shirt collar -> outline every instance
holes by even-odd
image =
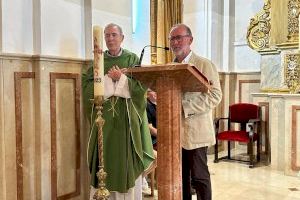
[[[118,57],[122,55],[123,51],[122,47],[121,49],[120,47],[120,53],[119,51],[118,55],[115,56],[110,54],[108,50],[106,50],[107,55],[111,57]]]
[[[185,63],[189,63],[190,58],[192,54],[192,51],[190,51],[190,52],[185,58],[182,62],[182,63],[187,64]]]

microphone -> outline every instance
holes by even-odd
[[[167,50],[171,49],[168,47],[164,47],[151,45],[148,45],[144,46],[141,52],[141,53],[139,61],[138,66],[141,66],[142,61],[144,54],[146,46],[147,47],[161,48],[162,49]]]

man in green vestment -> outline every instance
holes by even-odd
[[[146,170],[154,159],[153,150],[148,125],[146,111],[146,100],[145,96],[146,88],[138,81],[126,76],[123,72],[129,67],[134,67],[138,62],[138,57],[133,53],[120,47],[124,37],[121,27],[115,24],[108,24],[104,30],[104,34],[106,45],[109,50],[102,52],[102,49],[97,50],[93,53],[104,53],[104,90],[103,117],[105,121],[103,128],[103,144],[104,168],[107,173],[106,186],[111,193],[110,199],[141,199],[142,195],[141,188],[142,180],[141,176],[143,171]],[[93,69],[91,66],[86,73],[82,75],[82,82],[85,111],[89,118],[91,127],[88,149],[88,162],[91,175],[91,185],[96,189],[98,181],[96,174],[99,169],[98,147],[97,140],[97,127],[95,123],[95,119],[96,113],[90,101],[93,97]]]

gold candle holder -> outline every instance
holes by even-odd
[[[97,172],[98,184],[98,188],[93,197],[93,199],[98,200],[108,200],[110,194],[106,187],[105,181],[107,174],[104,170],[104,166],[103,147],[103,128],[102,130],[105,121],[102,117],[102,111],[103,107],[102,106],[104,101],[104,97],[102,96],[95,96],[94,102],[97,113],[97,116],[95,121],[97,125],[98,129],[98,147],[99,167],[99,171]]]

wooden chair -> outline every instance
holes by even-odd
[[[260,161],[260,127],[261,123],[260,110],[259,106],[253,104],[245,103],[238,103],[230,106],[229,109],[229,116],[226,118],[219,118],[215,120],[216,141],[215,150],[215,158],[214,162],[216,163],[222,159],[243,161],[244,162],[249,162],[249,166],[250,168],[254,167],[254,160],[253,145],[255,141],[257,145],[257,162]],[[249,161],[234,159],[231,157],[230,146],[230,142],[240,142],[248,144]],[[228,141],[228,155],[222,158],[218,158],[218,141]],[[220,132],[219,125],[221,120],[228,120],[228,129]],[[240,124],[240,129],[236,130],[231,127],[232,123],[236,123]]]

